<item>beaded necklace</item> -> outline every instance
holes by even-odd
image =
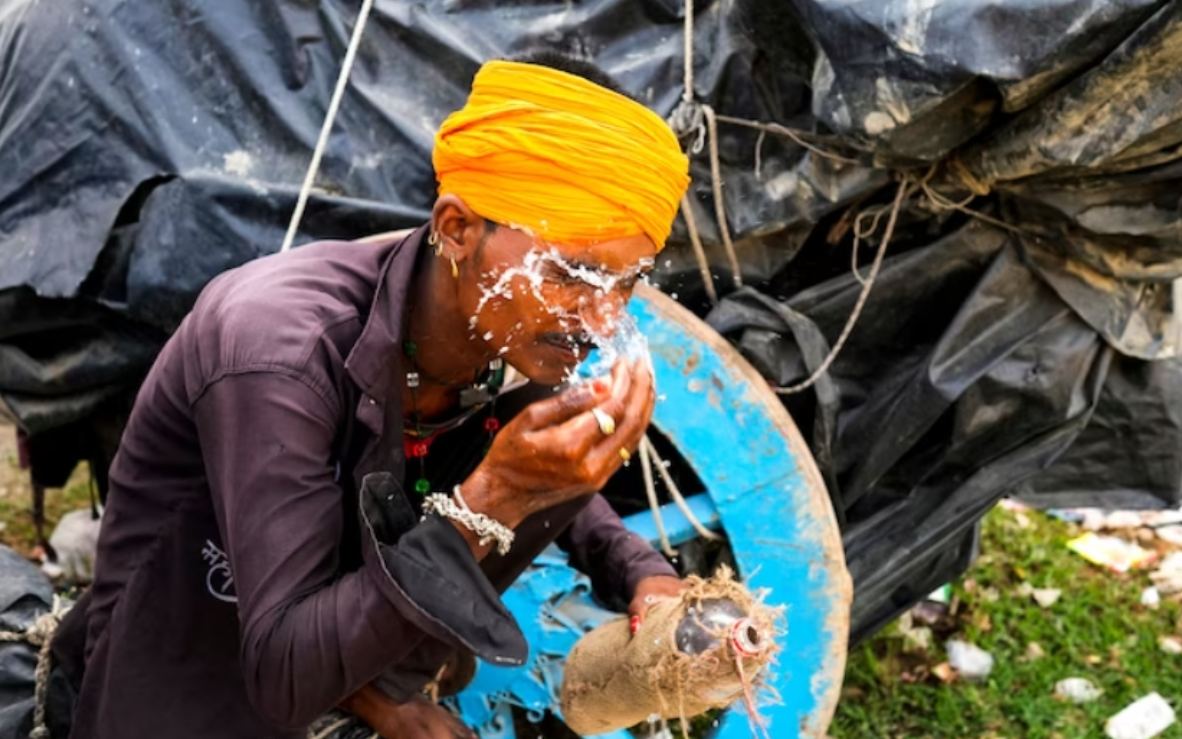
[[[418,390],[425,375],[417,364],[418,346],[412,341],[404,341],[403,349],[412,369],[406,373],[406,383],[411,395],[411,416],[412,428],[403,427],[405,455],[409,458],[417,459],[419,463],[419,475],[414,484],[414,490],[422,496],[431,493],[432,485],[426,474],[426,459],[435,436],[459,426],[484,407],[489,407],[490,415],[485,419],[484,428],[489,435],[483,453],[487,453],[500,424],[495,415],[495,402],[504,381],[505,367],[503,360],[499,358],[490,361],[486,370],[476,376],[471,383],[450,383],[431,380],[448,387],[460,388],[460,415],[442,423],[424,424],[418,406]]]

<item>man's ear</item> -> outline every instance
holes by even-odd
[[[453,194],[447,194],[438,198],[434,205],[432,215],[432,230],[439,235],[442,256],[460,263],[475,254],[484,236],[486,226],[485,219],[477,214],[459,197]]]

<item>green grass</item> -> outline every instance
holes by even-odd
[[[24,556],[32,557],[36,544],[32,514],[32,496],[26,473],[19,471],[14,454],[7,453],[0,460],[0,517],[4,529],[0,531],[0,543],[8,546]],[[90,507],[90,478],[88,466],[83,462],[74,472],[65,488],[47,490],[45,498],[45,536],[50,536],[60,517],[69,511]]]
[[[1103,736],[1103,721],[1136,699],[1156,690],[1176,707],[1182,696],[1182,658],[1159,650],[1158,637],[1180,633],[1182,607],[1166,599],[1156,611],[1140,605],[1141,590],[1150,584],[1146,571],[1117,575],[1096,568],[1064,547],[1078,529],[1033,511],[1020,516],[997,508],[985,518],[981,559],[953,588],[954,614],[935,631],[931,648],[925,651],[908,644],[893,625],[850,654],[842,697],[830,733],[834,739],[969,739],[1071,739]],[[942,643],[951,636],[966,639],[993,654],[995,669],[985,681],[943,683],[930,669],[947,660]],[[1106,692],[1093,703],[1074,705],[1057,700],[1052,693],[1057,680],[1075,676],[1088,678]],[[1046,610],[1014,592],[1024,579],[1036,587],[1062,588],[1060,601]],[[1038,643],[1047,656],[1035,660],[1026,657],[1029,643]],[[1160,736],[1182,738],[1182,728],[1176,724]],[[994,601],[982,595],[992,588],[1000,595]]]
[[[1182,606],[1166,599],[1156,611],[1139,605],[1141,590],[1150,584],[1146,571],[1115,575],[1089,564],[1065,548],[1066,540],[1079,533],[1076,528],[1032,511],[1024,514],[1025,527],[1015,514],[998,509],[985,517],[981,558],[953,588],[953,615],[934,627],[933,645],[926,651],[909,644],[893,625],[850,654],[843,693],[829,734],[835,739],[1075,739],[1103,737],[1103,721],[1134,700],[1156,690],[1177,707],[1182,700],[1182,656],[1164,654],[1156,644],[1162,635],[1182,635]],[[28,557],[34,548],[30,489],[9,453],[0,459],[0,541]],[[992,674],[981,683],[942,682],[931,670],[946,659],[942,644],[950,637],[963,638],[991,652],[996,660]],[[89,506],[89,472],[80,464],[66,488],[46,493],[47,534],[65,512]],[[1056,681],[1071,676],[1087,677],[1106,691],[1096,702],[1075,706],[1055,699],[1052,693]],[[1015,592],[1024,580],[1036,587],[1062,588],[1062,598],[1047,610]],[[1038,660],[1026,657],[1030,643],[1037,643],[1047,655]],[[1166,739],[1182,739],[1182,727],[1175,725],[1161,735]],[[995,600],[984,596],[991,590],[999,594]]]

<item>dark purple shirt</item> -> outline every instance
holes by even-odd
[[[543,512],[523,521],[511,553],[477,562],[451,524],[432,516],[420,520],[417,494],[404,492],[400,350],[406,299],[425,231],[379,243],[324,242],[252,262],[212,280],[157,360],[142,387],[114,463],[89,607],[62,629],[85,630],[85,667],[72,736],[78,739],[145,737],[300,737],[311,720],[369,682],[401,700],[423,686],[453,649],[467,650],[493,663],[518,664],[527,656],[524,638],[498,596],[556,536],[601,592],[628,599],[641,578],[675,573],[648,544],[629,532],[598,494]],[[476,464],[483,439],[460,428],[435,440],[430,455],[458,460],[451,468],[457,477]],[[501,418],[537,395],[523,389],[517,403],[497,401]]]

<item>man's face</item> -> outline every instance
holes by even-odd
[[[468,317],[471,339],[483,342],[495,353],[535,382],[556,385],[564,381],[597,342],[611,336],[638,280],[651,270],[657,252],[650,238],[643,235],[622,238],[582,248],[550,244],[520,230],[504,226],[491,226],[466,268],[459,291],[460,306]]]

